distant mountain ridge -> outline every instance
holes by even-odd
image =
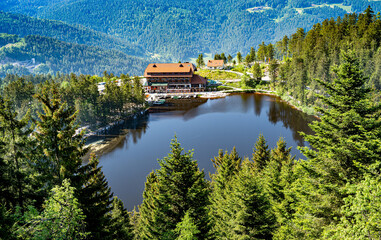
[[[55,38],[62,41],[78,44],[84,44],[89,46],[93,46],[111,50],[112,49],[117,50],[130,55],[145,57],[145,52],[141,47],[131,44],[124,40],[114,36],[92,30],[79,25],[70,25],[61,21],[41,19],[25,16],[25,15],[9,13],[0,11],[0,33],[15,34],[21,37],[32,35],[37,35]]]
[[[290,35],[298,28],[304,28],[308,30],[316,23],[328,18],[342,16],[349,12],[362,12],[370,4],[375,12],[381,11],[381,2],[364,0],[239,0],[201,0],[197,1],[183,0],[154,0],[150,1],[140,0],[66,0],[62,1],[54,0],[6,0],[0,4],[0,10],[11,12],[16,12],[42,18],[59,20],[72,24],[80,24],[88,28],[121,38],[130,44],[135,44],[146,50],[153,56],[174,61],[185,60],[202,52],[206,53],[225,52],[229,54],[234,54],[239,51],[248,52],[251,46],[256,46],[262,42],[275,42],[280,39],[286,34]]]
[[[0,77],[4,77],[4,74],[9,73],[27,74],[30,73],[56,73],[54,72],[98,75],[102,75],[105,70],[118,75],[122,74],[138,75],[142,75],[145,67],[148,65],[148,61],[138,57],[130,56],[120,51],[114,50],[107,50],[97,47],[80,44],[68,43],[52,38],[34,35],[29,35],[23,38],[19,38],[14,35],[0,34]]]

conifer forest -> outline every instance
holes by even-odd
[[[158,160],[159,168],[151,171],[146,179],[142,203],[132,211],[127,211],[122,201],[113,192],[102,170],[98,156],[87,147],[84,127],[95,130],[148,109],[143,87],[139,76],[131,76],[112,63],[112,58],[118,59],[129,68],[138,65],[144,70],[147,60],[140,56],[126,55],[142,50],[138,47],[94,31],[77,26],[76,32],[81,31],[88,37],[69,44],[53,38],[36,36],[0,35],[0,56],[12,57],[16,52],[25,56],[38,56],[40,61],[49,61],[50,71],[19,74],[4,71],[0,79],[0,239],[127,239],[188,240],[205,239],[381,239],[381,15],[368,6],[362,13],[348,13],[341,17],[326,19],[306,30],[302,28],[271,43],[269,39],[243,52],[216,54],[215,58],[231,62],[233,58],[247,67],[252,63],[253,82],[258,82],[262,73],[258,62],[268,64],[271,89],[280,96],[291,96],[301,107],[311,107],[318,118],[309,125],[315,134],[301,133],[308,146],[298,148],[306,159],[299,159],[291,154],[291,148],[281,136],[275,147],[270,147],[264,135],[258,135],[251,156],[243,156],[234,148],[213,153],[212,163],[215,171],[209,174],[200,169],[193,150],[182,148],[182,139],[174,135],[167,156]],[[102,58],[91,70],[80,62],[73,63],[66,49],[83,48],[82,54],[89,59]],[[100,47],[115,44],[119,44],[119,49],[108,50],[105,58]],[[7,1],[7,7],[18,9],[16,1]],[[59,72],[58,59],[68,68]],[[48,23],[66,29],[60,22],[52,21]],[[84,46],[82,42],[92,42],[94,46]],[[41,50],[27,42],[37,42]],[[99,85],[104,86],[104,91],[99,95]],[[6,44],[14,44],[13,48],[5,49]],[[39,9],[27,8],[32,14]],[[88,161],[83,161],[85,154],[90,156]],[[106,31],[98,20],[99,29]],[[163,54],[169,54],[169,49],[163,49]],[[197,55],[196,50],[190,49],[191,54]],[[294,1],[300,6],[305,1]],[[202,55],[197,63],[202,66]],[[108,71],[99,71],[110,66]],[[56,46],[64,46],[57,51]],[[39,13],[49,15],[53,12]]]

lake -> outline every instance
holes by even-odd
[[[199,167],[205,171],[205,175],[209,180],[209,173],[215,172],[211,160],[218,153],[219,149],[231,151],[234,145],[240,156],[251,157],[255,143],[259,134],[263,134],[270,148],[274,148],[279,138],[283,137],[287,142],[287,146],[292,147],[291,153],[298,158],[304,158],[297,148],[306,144],[298,132],[313,133],[307,124],[315,119],[299,111],[276,97],[260,94],[240,94],[218,99],[173,100],[175,105],[155,108],[147,115],[141,118],[131,121],[127,124],[128,132],[119,144],[110,152],[100,157],[100,161],[103,171],[114,194],[122,200],[129,211],[141,203],[146,177],[151,171],[160,168],[157,160],[166,157],[170,150],[170,141],[176,135],[185,151],[194,149],[194,157],[198,162]]]

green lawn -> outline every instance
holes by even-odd
[[[196,72],[194,73],[197,74],[208,79],[215,80],[221,80],[234,79],[238,79],[240,78],[237,74],[220,70],[209,70],[203,69]]]

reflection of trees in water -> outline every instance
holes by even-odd
[[[284,122],[283,123],[284,127],[288,128],[292,130],[293,139],[296,141],[299,146],[304,146],[304,140],[298,132],[304,132],[309,134],[313,133],[306,122],[309,123],[314,119],[312,117],[305,114],[304,113],[293,108],[285,102],[275,101],[275,98],[270,104],[268,114],[268,118],[271,123],[275,124],[280,121]]]
[[[255,94],[254,97],[254,108],[256,116],[260,116],[262,108],[263,99],[263,95],[261,94]]]
[[[249,100],[251,99],[251,95],[247,94],[241,94],[242,105],[243,109],[244,112],[248,112],[250,108],[250,104],[251,105]]]
[[[128,138],[128,137],[132,137],[132,140],[135,145],[142,136],[146,133],[148,126],[148,115],[144,115],[143,117],[132,120],[132,122],[128,125],[128,129],[129,131],[125,141],[127,142]]]

